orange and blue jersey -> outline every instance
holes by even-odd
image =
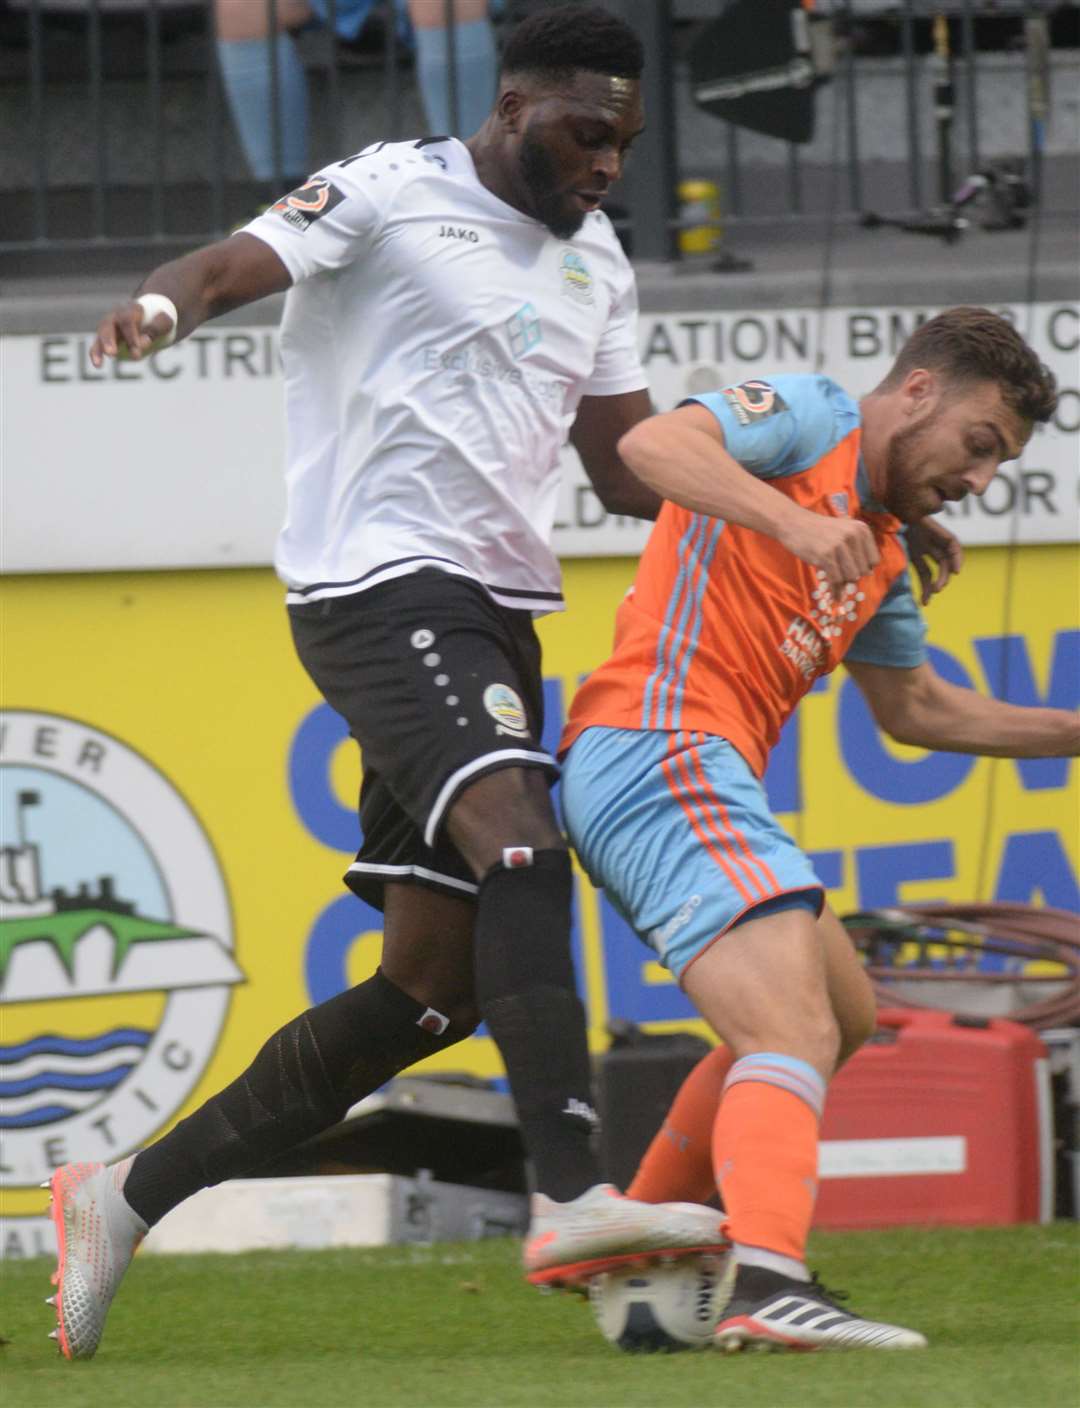
[[[821,375],[781,375],[693,397],[717,416],[728,451],[744,468],[805,509],[829,517],[857,517],[870,526],[880,561],[859,583],[834,596],[821,573],[763,534],[666,502],[650,537],[631,589],[618,610],[613,654],[584,682],[573,703],[560,752],[591,726],[698,733],[726,738],[760,778],[782,726],[817,677],[834,669],[844,657],[907,668],[925,661],[925,626],[911,592],[901,523],[872,501],[860,454],[859,407],[838,385]]]

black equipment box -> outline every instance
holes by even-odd
[[[436,1182],[519,1193],[526,1192],[526,1170],[516,1114],[511,1096],[492,1089],[476,1078],[465,1075],[450,1078],[399,1076],[352,1107],[343,1120],[286,1156],[261,1166],[258,1175],[277,1177],[302,1174],[386,1172],[414,1177],[424,1170]]]
[[[672,1101],[684,1079],[711,1047],[707,1041],[689,1033],[649,1035],[631,1023],[619,1021],[608,1026],[613,1039],[611,1048],[599,1058],[597,1073],[598,1111],[601,1123],[601,1164],[603,1177],[625,1191],[636,1171],[641,1158],[662,1123]]]

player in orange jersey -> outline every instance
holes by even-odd
[[[733,1350],[750,1343],[807,1348],[836,1344],[899,1348],[925,1345],[916,1332],[868,1321],[837,1307],[805,1270],[805,1248],[816,1192],[818,1126],[829,1077],[874,1027],[870,984],[807,859],[770,815],[761,779],[781,726],[816,679],[844,660],[887,734],[925,748],[1011,756],[1059,756],[1080,753],[1080,718],[1066,710],[1014,706],[948,683],[927,662],[922,618],[911,593],[903,526],[988,486],[1003,461],[1014,459],[1057,404],[1053,379],[1008,321],[984,309],[956,307],[916,330],[884,381],[858,404],[825,376],[779,376],[696,397],[633,428],[619,443],[624,462],[666,501],[618,615],[614,651],[577,693],[564,738],[563,806],[571,838],[588,873],[675,976],[731,1054],[711,1132],[711,1155],[738,1262],[734,1293],[716,1331],[719,1345]],[[706,1121],[714,1106],[688,1090],[686,1099]]]

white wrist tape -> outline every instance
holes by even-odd
[[[143,310],[143,328],[163,313],[170,319],[172,325],[168,332],[157,338],[152,342],[149,352],[153,352],[170,345],[175,341],[178,321],[178,311],[172,300],[166,296],[158,293],[149,293],[140,296],[135,300]]]

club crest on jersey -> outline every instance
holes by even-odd
[[[270,213],[277,214],[302,233],[329,211],[344,200],[344,194],[325,177],[312,177],[304,185],[281,198],[271,206]]]
[[[787,409],[786,404],[774,387],[762,380],[750,380],[737,385],[724,388],[722,394],[729,403],[739,423],[744,426],[756,421],[762,420]]]
[[[832,493],[828,496],[830,505],[839,516],[849,516],[850,504],[849,495],[845,490],[840,492]]]
[[[581,303],[591,305],[594,301],[593,278],[583,258],[575,250],[566,250],[563,255],[560,265],[564,293]]]
[[[511,688],[499,682],[488,686],[483,693],[483,704],[486,711],[496,722],[496,733],[520,738],[527,736],[529,731],[527,715],[521,697]]]

